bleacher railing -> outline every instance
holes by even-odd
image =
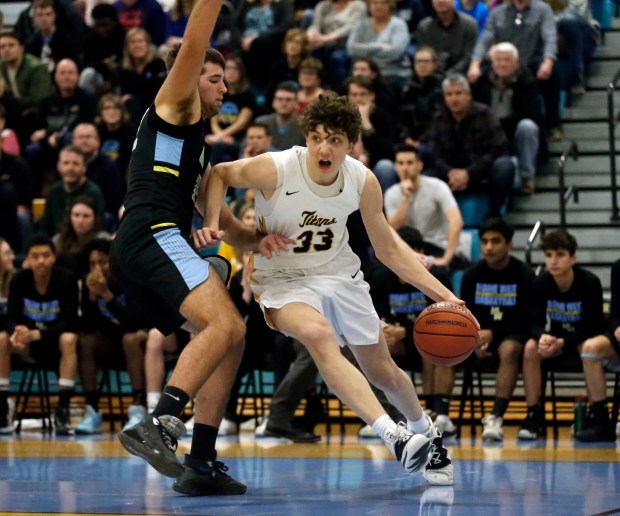
[[[558,164],[559,195],[560,215],[560,227],[565,230],[566,226],[566,205],[571,196],[577,204],[579,201],[578,191],[577,187],[571,185],[570,187],[566,188],[565,183],[565,164],[568,157],[570,157],[574,160],[577,160],[579,156],[576,142],[572,141],[568,149],[560,156]]]
[[[537,237],[540,233],[541,237],[545,232],[545,225],[541,220],[537,220],[532,229],[526,243],[525,252],[525,261],[531,268],[532,264],[532,250]]]
[[[615,91],[620,78],[620,70],[618,70],[608,85],[607,90],[608,124],[609,143],[610,155],[610,163],[612,206],[611,222],[620,222],[620,216],[617,197],[617,181],[616,158],[616,151],[615,128],[619,118],[614,108],[614,101]]]

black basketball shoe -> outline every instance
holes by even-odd
[[[175,478],[180,476],[183,472],[183,466],[176,457],[177,440],[185,434],[186,430],[184,425],[177,417],[166,415],[155,417],[149,414],[136,425],[119,433],[118,438],[128,452],[145,460],[154,468],[163,475]]]
[[[174,491],[191,496],[209,496],[240,495],[246,492],[247,486],[236,480],[227,474],[228,467],[220,461],[200,460],[193,458],[189,455],[185,455],[184,470],[181,476],[174,481],[173,486]]]

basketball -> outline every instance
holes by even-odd
[[[440,302],[428,306],[423,310],[415,321],[414,330],[414,342],[421,356],[436,365],[451,366],[461,363],[472,353],[478,340],[478,330],[474,319],[467,308],[447,302]]]

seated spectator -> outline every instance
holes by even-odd
[[[296,112],[298,103],[297,99],[298,95],[297,89],[291,83],[280,83],[276,88],[272,104],[275,113],[260,116],[255,119],[255,122],[263,124],[267,127],[271,136],[271,145],[278,150],[283,150],[288,149],[295,145],[305,146],[305,138],[301,130]]]
[[[605,373],[605,368],[609,367],[617,372],[620,362],[620,259],[611,266],[611,298],[608,329],[605,333],[586,340],[581,350],[581,358],[584,370],[589,404],[587,415],[583,429],[575,434],[577,441],[587,442],[608,441],[612,442],[616,440],[616,430],[609,417]]]
[[[7,240],[14,249],[21,250],[23,243],[19,224],[25,225],[28,231],[31,227],[30,218],[30,209],[32,202],[32,197],[30,170],[26,161],[19,156],[5,153],[3,149],[4,136],[0,132],[0,236]]]
[[[485,217],[498,217],[502,207],[510,195],[514,179],[514,165],[511,158],[507,156],[508,142],[499,122],[486,106],[473,102],[469,84],[464,76],[455,74],[446,76],[442,84],[445,106],[431,128],[429,140],[435,160],[434,168],[424,173],[437,177],[447,182],[455,196],[464,193],[486,193],[489,197],[489,210]]]
[[[15,128],[22,145],[28,140],[35,124],[36,114],[42,100],[52,93],[52,86],[49,74],[46,67],[39,59],[26,53],[21,38],[14,32],[2,32],[0,36],[0,75],[3,84],[0,93],[0,99],[7,110],[7,117],[9,125]]]
[[[300,115],[310,103],[318,98],[320,94],[325,91],[321,86],[324,68],[322,62],[315,58],[305,58],[300,64],[299,69],[298,82],[300,86],[297,97],[297,107],[296,114]]]
[[[164,43],[165,26],[166,28],[165,14],[160,4],[155,0],[116,0],[112,5],[116,9],[120,23],[124,30],[128,33],[133,29],[143,29],[148,35],[149,45],[152,41],[156,47]]]
[[[384,208],[388,222],[396,230],[406,227],[413,228],[420,232],[423,240],[422,246],[427,267],[442,267],[446,272],[464,268],[467,264],[467,259],[458,255],[459,241],[463,224],[463,220],[457,203],[448,186],[441,179],[420,175],[424,165],[416,148],[405,144],[396,148],[395,168],[401,182],[388,188],[384,195]]]
[[[544,251],[546,271],[535,279],[531,307],[531,337],[525,345],[523,365],[523,379],[527,408],[527,415],[517,435],[518,440],[537,440],[545,437],[545,410],[541,402],[542,374],[542,361],[548,361],[549,367],[561,365],[567,366],[578,365],[585,341],[599,334],[604,325],[602,286],[600,281],[593,273],[576,265],[576,255],[577,243],[574,237],[563,229],[547,232],[542,238],[540,248]]]
[[[56,249],[56,264],[73,271],[81,278],[88,272],[88,257],[85,252],[92,241],[101,238],[109,238],[110,234],[103,230],[103,224],[101,216],[93,200],[89,197],[77,197],[71,203],[68,214],[59,231],[53,238]]]
[[[478,28],[478,37],[482,34],[489,13],[489,9],[483,1],[479,0],[455,0],[454,6],[456,11],[467,14],[476,20]]]
[[[192,9],[196,1],[194,0],[174,0],[174,2],[169,10],[165,14],[165,27],[164,42],[159,48],[159,54],[164,58],[169,48],[182,42],[183,35]]]
[[[254,431],[256,437],[268,437],[283,438],[298,443],[314,443],[320,441],[321,437],[313,432],[317,417],[317,404],[322,415],[323,407],[321,403],[313,393],[316,389],[316,381],[318,370],[307,348],[299,342],[278,333],[273,342],[275,389],[269,405],[269,414]],[[295,413],[301,401],[306,397],[306,408],[304,414],[305,423],[299,424],[295,422]]]
[[[326,64],[328,83],[334,90],[340,88],[347,77],[351,61],[346,49],[347,38],[356,25],[360,23],[366,16],[366,3],[362,0],[321,0],[316,5],[313,12],[312,22],[306,33],[310,44],[309,48],[313,55]]]
[[[84,91],[78,86],[79,76],[77,64],[69,59],[64,59],[57,64],[54,74],[56,92],[46,97],[41,103],[38,114],[37,128],[30,136],[31,143],[26,147],[24,155],[28,162],[34,176],[35,188],[35,195],[41,195],[43,191],[42,186],[48,181],[47,172],[52,169],[58,157],[58,151],[71,142],[73,127],[82,122],[92,122],[96,115],[97,97]]]
[[[92,27],[85,36],[82,59],[84,67],[80,75],[79,87],[90,93],[101,95],[112,92],[118,84],[119,79],[118,75],[123,55],[123,50],[125,38],[125,31],[120,24],[116,10],[112,5],[105,3],[98,3],[91,10]]]
[[[558,73],[555,64],[557,57],[557,33],[552,11],[549,5],[541,0],[508,0],[491,11],[482,34],[476,43],[467,75],[470,82],[475,83],[482,74],[481,64],[491,46],[501,42],[512,42],[518,50],[521,62],[525,64],[537,78],[545,103],[546,129],[550,131],[550,135],[553,140],[561,140],[563,136],[560,125],[559,109],[560,105],[559,98],[560,89]]]
[[[218,251],[218,255],[228,260],[231,266],[231,277],[243,268],[245,263],[243,254],[242,250],[234,248],[225,242],[221,242]],[[256,214],[253,200],[250,200],[242,205],[235,216],[245,225],[251,227],[256,227]]]
[[[28,356],[49,369],[59,367],[58,378],[59,396],[54,415],[54,427],[56,435],[68,435],[73,432],[70,419],[69,404],[74,391],[77,368],[77,347],[79,326],[78,313],[78,279],[71,272],[61,268],[55,268],[55,250],[51,239],[44,235],[34,235],[26,246],[26,260],[29,267],[17,273],[10,284],[8,300],[8,331],[10,335],[9,342],[0,342],[0,385],[8,385],[11,366],[11,353]]]
[[[395,0],[368,0],[369,17],[362,20],[349,34],[346,47],[348,53],[352,58],[363,57],[372,57],[377,63],[386,82],[394,87],[399,92],[409,79],[411,73],[408,66],[403,66],[403,59],[410,40],[409,30],[405,21],[391,13],[395,6]]]
[[[271,105],[274,97],[276,87],[283,82],[289,82],[296,85],[299,88],[298,80],[299,76],[299,67],[301,63],[308,55],[308,38],[304,32],[298,28],[292,28],[287,31],[283,42],[282,57],[276,61],[272,66],[269,75],[269,82],[265,101],[267,106]]]
[[[63,59],[68,58],[79,64],[81,42],[73,38],[69,32],[59,29],[57,22],[57,15],[54,0],[34,0],[33,5],[33,16],[34,34],[26,41],[25,48],[28,53],[38,58],[47,66],[48,72],[52,73],[57,63]]]
[[[20,144],[16,132],[7,125],[7,112],[5,106],[0,103],[0,137],[2,140],[1,151],[7,154],[19,156],[20,154]],[[3,81],[0,77],[0,83]]]
[[[0,237],[0,350],[4,349],[9,347],[9,330],[7,317],[9,286],[15,271],[14,261],[15,257],[13,250],[7,241]],[[9,373],[4,370],[0,369],[0,435],[5,434],[11,434],[14,428],[13,419],[15,406],[13,401],[8,398],[10,385]]]
[[[241,143],[245,136],[245,129],[252,119],[256,110],[256,99],[250,88],[250,84],[243,61],[238,57],[226,58],[224,74],[227,90],[222,99],[222,105],[218,114],[210,118],[210,134],[207,135],[206,140],[212,147],[210,161],[212,165],[222,162],[238,159]]]
[[[268,126],[264,124],[254,121],[248,127],[246,131],[246,137],[243,148],[240,155],[240,159],[249,158],[270,151],[277,151],[272,145],[272,138]]]
[[[103,213],[104,201],[100,188],[86,177],[86,159],[82,150],[73,145],[69,145],[60,151],[57,168],[61,178],[51,186],[46,198],[45,210],[38,224],[38,229],[51,237],[58,232],[67,214],[72,201],[76,198],[82,196],[90,197],[94,202],[99,213]]]
[[[79,40],[85,29],[83,18],[77,8],[78,3],[62,0],[54,0],[54,4],[57,16],[57,25],[70,35],[74,39]],[[20,12],[14,27],[15,31],[23,42],[27,41],[35,34],[35,29],[33,17],[35,0],[31,0],[28,6]]]
[[[452,0],[432,0],[434,15],[430,16],[419,23],[416,33],[416,40],[418,47],[430,47],[436,52],[439,71],[444,74],[463,73],[467,71],[478,34],[478,27],[476,21],[470,15],[456,10]]]
[[[148,335],[145,346],[144,362],[145,366],[145,374],[147,397],[147,409],[150,414],[153,411],[159,401],[164,384],[166,371],[166,357],[176,353],[180,353],[182,349],[189,340],[187,332],[180,330],[167,336],[163,335],[159,330],[153,328],[148,331]]]
[[[133,401],[128,409],[129,420],[125,426],[128,428],[138,423],[146,414],[146,400],[143,344],[148,339],[138,307],[134,306],[111,277],[109,263],[110,240],[96,239],[86,247],[89,263],[89,272],[84,281],[81,298],[82,330],[79,345],[80,355],[79,370],[86,403],[84,418],[74,427],[77,434],[93,434],[102,432],[102,414],[98,411],[99,397],[97,379],[98,362],[117,364],[116,357],[123,353],[132,388]]]
[[[138,125],[144,114],[153,101],[167,74],[165,62],[157,56],[148,32],[141,28],[133,28],[127,32],[119,78],[120,91],[122,99],[131,115],[134,124]]]
[[[121,172],[123,179],[123,183],[127,183],[127,173],[133,145],[136,136],[137,128],[132,124],[130,115],[121,99],[117,94],[109,93],[102,96],[98,105],[98,115],[95,119],[95,121],[101,143],[100,153],[115,162]]]
[[[589,2],[583,2],[579,0],[568,0],[551,4],[556,18],[558,38],[558,63],[557,61],[560,89],[574,96],[583,95],[585,91],[585,77],[597,47],[598,32],[594,25]],[[555,11],[557,5],[563,6],[561,10]]]
[[[380,159],[391,159],[393,155],[394,123],[388,112],[375,103],[375,96],[371,81],[365,78],[352,76],[348,81],[347,95],[352,102],[358,106],[362,120],[362,141],[369,157],[369,163],[371,170]],[[393,180],[387,181],[385,177],[378,175],[381,186],[384,191],[392,184]]]
[[[538,156],[540,128],[543,123],[542,99],[537,82],[526,67],[520,64],[518,51],[512,43],[504,42],[496,45],[491,49],[491,69],[478,80],[473,87],[473,96],[476,101],[486,104],[499,121],[510,143],[512,152],[518,158],[519,175],[521,179],[521,193],[530,194],[534,192],[534,180]]]
[[[492,412],[482,419],[483,426],[482,441],[494,441],[498,442],[503,440],[503,418],[513,394],[518,375],[524,347],[529,337],[530,313],[534,275],[530,267],[510,254],[514,229],[501,219],[489,219],[480,226],[478,233],[481,241],[482,259],[466,270],[462,280],[461,297],[480,324],[479,339],[474,351],[476,359],[482,363],[499,362],[495,383],[495,396]]]
[[[437,59],[435,51],[430,47],[417,47],[414,57],[413,74],[411,80],[405,87],[402,95],[401,106],[399,117],[402,129],[400,138],[407,144],[418,146],[423,143],[425,134],[429,131],[433,120],[443,105],[443,98],[441,85],[442,77],[437,71]]]
[[[87,168],[86,177],[100,188],[105,200],[105,205],[103,215],[104,224],[106,228],[115,229],[118,222],[118,213],[124,199],[125,187],[124,178],[116,162],[106,156],[100,152],[101,142],[96,126],[92,123],[80,123],[74,129],[72,143],[84,153]]]
[[[268,85],[268,75],[266,71],[270,69],[271,65],[281,54],[282,42],[287,31],[294,26],[294,8],[291,0],[249,0],[242,3],[237,18],[237,24],[240,35],[240,44],[243,60],[246,66],[248,75],[257,91],[264,92]]]
[[[380,106],[389,113],[396,117],[399,111],[398,101],[397,103],[398,96],[392,87],[386,83],[376,61],[369,57],[359,57],[354,59],[351,72],[351,76],[356,77],[364,77],[371,81],[373,87],[375,92],[375,103]],[[346,78],[339,86],[345,88],[346,95]]]

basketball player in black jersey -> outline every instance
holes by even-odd
[[[110,256],[113,273],[129,296],[139,303],[156,327],[167,335],[187,321],[197,334],[185,348],[155,410],[135,426],[119,434],[120,441],[129,452],[144,459],[162,474],[177,478],[173,486],[175,491],[191,495],[223,495],[244,493],[247,487],[226,474],[228,468],[216,459],[215,442],[218,429],[243,351],[244,323],[230,299],[224,283],[207,260],[202,259],[191,246],[189,238],[194,206],[203,214],[206,182],[210,150],[204,142],[205,120],[219,112],[226,89],[224,82],[224,59],[220,53],[207,46],[223,0],[199,0],[194,6],[180,47],[173,48],[168,57],[169,73],[154,102],[142,119],[132,154],[126,208]],[[244,226],[227,210],[222,216],[221,227],[227,227],[226,238],[233,246],[259,251],[267,257],[287,249],[288,239],[273,235],[266,236]],[[177,439],[185,433],[185,427],[178,418],[191,397],[195,397],[195,424],[190,454],[186,456],[183,466],[175,455]],[[198,247],[215,244],[224,233],[202,229],[193,238]]]

